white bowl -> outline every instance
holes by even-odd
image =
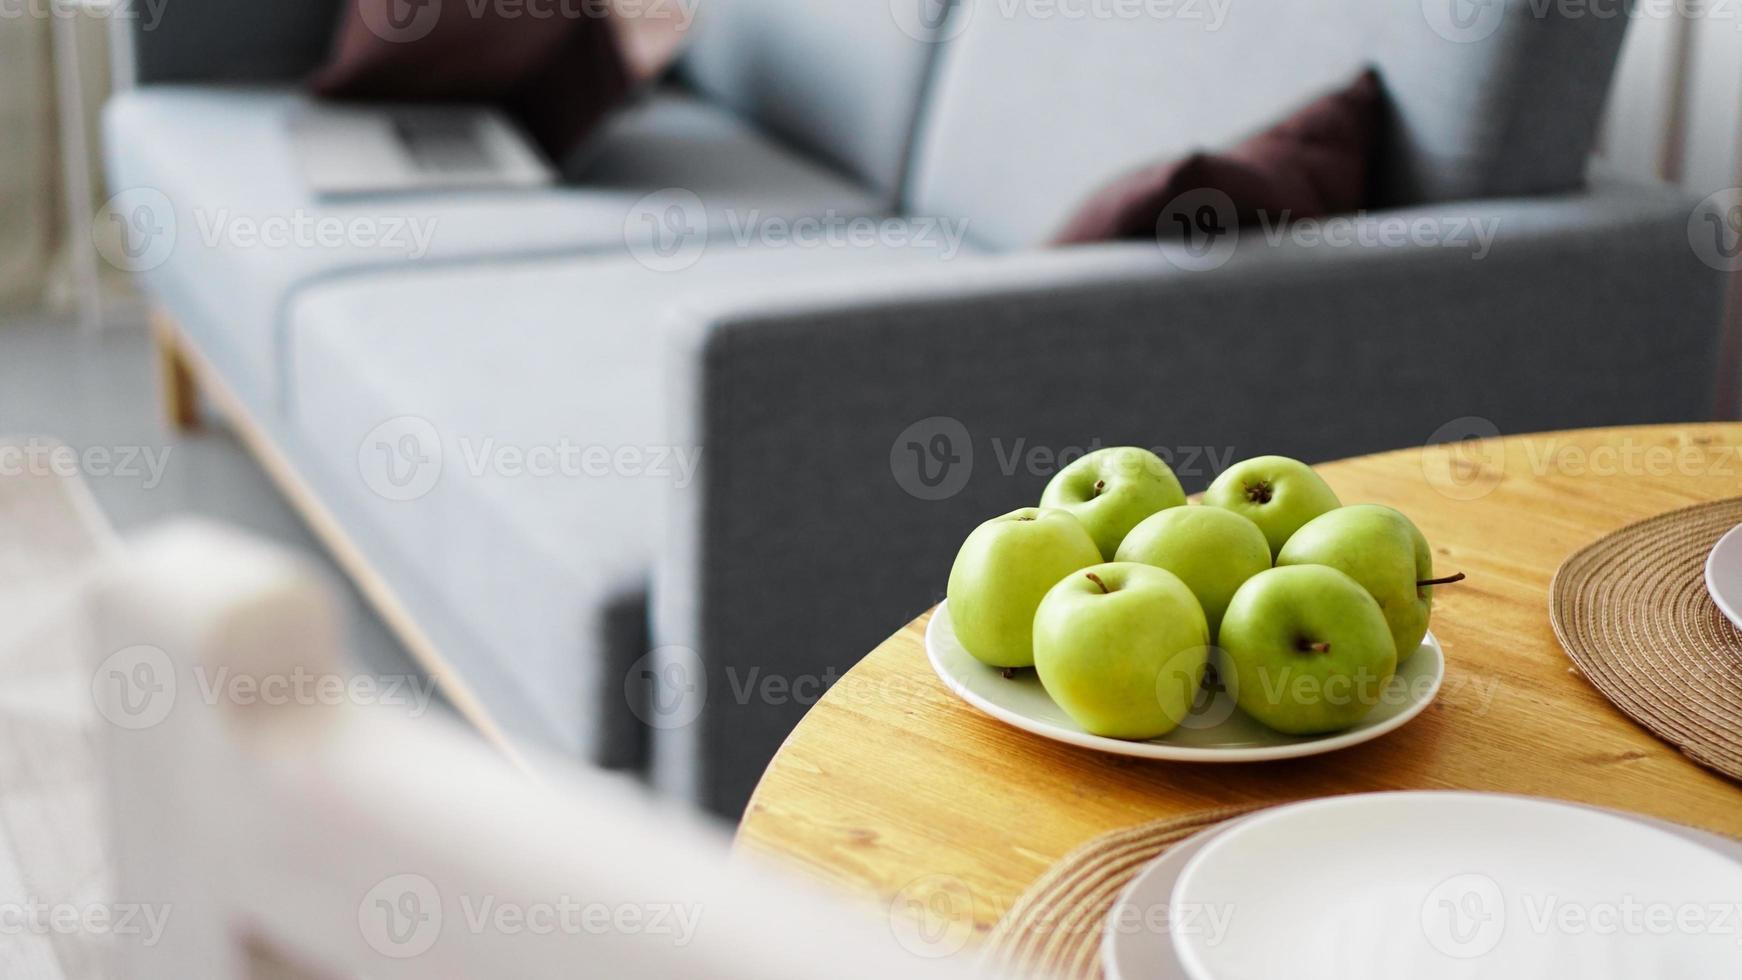
[[[1742,629],[1742,524],[1721,537],[1708,557],[1705,568],[1705,577],[1708,590],[1716,606],[1738,629]]]
[[[1279,808],[1248,818],[1215,837],[1189,861],[1173,888],[1171,908],[1217,910],[1222,928],[1210,928],[1202,916],[1194,929],[1173,925],[1173,948],[1191,980],[1243,980],[1284,975],[1301,980],[1371,980],[1564,976],[1592,980],[1605,978],[1742,976],[1741,862],[1677,834],[1611,813],[1555,801],[1477,793],[1410,792],[1337,797]]]

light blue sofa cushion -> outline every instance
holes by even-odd
[[[166,259],[142,270],[147,284],[255,406],[276,405],[283,310],[296,288],[356,268],[453,264],[481,257],[583,252],[619,255],[670,229],[649,226],[640,202],[651,193],[678,186],[695,194],[696,211],[678,216],[711,235],[726,236],[741,222],[776,216],[875,213],[875,197],[861,187],[777,146],[728,114],[688,97],[664,93],[615,119],[572,186],[522,191],[458,192],[372,197],[339,202],[317,198],[306,191],[293,156],[286,123],[307,101],[292,89],[149,86],[116,97],[105,114],[111,185],[124,202],[154,201],[155,220],[176,233]],[[277,245],[245,237],[249,229],[283,231]],[[372,243],[357,231],[372,228],[384,238],[395,227],[394,242]]]
[[[682,70],[697,89],[803,148],[829,159],[882,190],[893,193],[901,178],[929,65],[937,46],[933,40],[950,0],[701,0]]]
[[[507,728],[598,759],[615,760],[635,755],[619,743],[641,733],[625,694],[625,674],[647,650],[613,621],[630,601],[641,622],[666,493],[688,491],[700,450],[667,444],[663,325],[677,305],[783,290],[814,275],[943,262],[932,248],[873,246],[828,248],[716,247],[680,275],[658,272],[629,259],[569,258],[478,263],[450,270],[371,272],[326,281],[300,292],[291,314],[289,385],[295,390],[287,426],[332,503],[378,543],[377,565],[400,572],[394,587],[429,604],[413,617],[458,621],[459,657],[505,678],[510,688],[479,693]],[[437,460],[432,469],[411,467],[415,459]]]
[[[1009,249],[1042,241],[1099,185],[1133,167],[1235,142],[1372,63],[1379,67],[1394,109],[1380,174],[1382,197],[1392,204],[1559,191],[1579,185],[1627,19],[1588,8],[1517,3],[1466,4],[1458,0],[1291,0],[1287,2],[1225,2],[1009,4],[1007,0],[961,0],[921,127],[909,198],[920,212],[966,216],[981,243]],[[1136,12],[1139,16],[1063,16],[1065,10]]]

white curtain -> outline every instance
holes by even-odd
[[[83,0],[27,0],[0,4],[0,309],[71,309],[74,301],[70,262],[94,249],[89,228],[71,229],[66,195],[71,165],[91,176],[92,198],[102,197],[95,127],[103,98],[109,90],[106,7]],[[69,39],[77,50],[78,89],[86,123],[86,145],[92,149],[82,160],[70,161],[63,156],[62,120],[74,117],[60,101],[57,83],[56,30],[64,31],[60,52],[65,53]],[[122,285],[118,276],[106,279],[112,287]]]
[[[8,135],[0,141],[0,254],[0,304],[10,307],[30,305],[41,300],[55,241],[55,218],[59,211],[53,151],[56,139],[49,23],[43,18],[29,16],[0,18],[0,131]]]

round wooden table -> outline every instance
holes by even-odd
[[[1112,757],[1054,742],[1005,726],[960,701],[931,673],[922,644],[927,615],[903,627],[842,678],[797,727],[765,773],[738,830],[739,849],[772,856],[862,898],[886,904],[928,879],[964,882],[974,897],[973,926],[984,933],[1035,879],[1072,849],[1107,831],[1217,807],[1273,803],[1333,794],[1404,789],[1474,789],[1556,797],[1643,813],[1742,837],[1742,787],[1696,765],[1622,715],[1577,673],[1554,637],[1547,610],[1549,584],[1560,562],[1583,545],[1622,526],[1672,509],[1742,494],[1742,424],[1717,424],[1623,428],[1499,438],[1471,419],[1464,442],[1334,462],[1317,468],[1345,502],[1387,503],[1412,516],[1435,547],[1437,572],[1468,572],[1467,582],[1438,590],[1433,628],[1448,653],[1448,678],[1439,699],[1420,718],[1382,740],[1321,757],[1252,765],[1172,764]],[[948,569],[918,570],[942,582]]]

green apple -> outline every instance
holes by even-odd
[[[1111,561],[1125,535],[1142,520],[1161,510],[1184,505],[1187,497],[1169,465],[1153,453],[1137,447],[1113,447],[1092,452],[1061,470],[1046,486],[1039,505],[1071,511],[1089,531],[1105,560]]]
[[[1201,686],[1208,659],[1210,635],[1203,612],[1188,586],[1170,571],[1135,563],[1108,563],[1071,573],[1055,585],[1041,602],[1034,621],[1035,668],[1044,687],[1056,703],[1086,732],[1112,738],[1143,740],[1166,735],[1187,717]]]
[[[1203,504],[1230,510],[1248,518],[1264,532],[1274,558],[1295,531],[1313,519],[1340,506],[1340,501],[1328,485],[1307,465],[1297,460],[1279,456],[1262,456],[1246,460],[1231,467],[1220,475],[1202,495]]]
[[[1213,507],[1189,506],[1166,509],[1145,519],[1127,535],[1116,553],[1116,561],[1144,563],[1173,572],[1191,589],[1203,608],[1212,636],[1217,632],[1225,609],[1236,590],[1250,577],[1271,567],[1271,551],[1263,532],[1250,520],[1231,511]]]
[[[1075,517],[1065,511],[1024,508],[980,524],[964,541],[952,566],[947,585],[948,606],[957,638],[971,655],[990,666],[1005,668],[1029,667],[1034,663],[1032,629],[1037,608],[1048,590],[1066,575],[1101,561],[1096,544]]]
[[[1386,617],[1400,661],[1415,653],[1426,635],[1432,606],[1433,557],[1427,541],[1416,526],[1402,513],[1381,505],[1364,504],[1343,507],[1315,518],[1292,535],[1278,556],[1277,565],[1327,565],[1348,574],[1372,595]]]
[[[1389,626],[1375,599],[1349,575],[1322,564],[1276,567],[1252,577],[1236,592],[1225,614],[1217,640],[1235,670],[1231,691],[1241,709],[1267,726],[1286,734],[1307,735],[1343,730],[1359,721],[1377,704],[1396,669],[1397,657]]]

